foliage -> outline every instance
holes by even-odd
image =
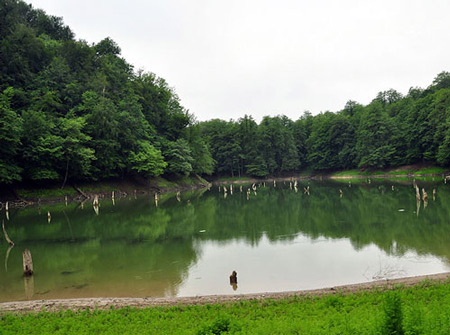
[[[20,0],[7,0],[0,3],[0,145],[0,184],[54,181],[63,183],[84,180],[96,180],[137,174],[141,176],[207,174],[262,177],[285,174],[307,169],[323,171],[362,168],[386,168],[419,163],[428,163],[448,167],[450,162],[450,74],[444,71],[438,74],[430,86],[424,89],[412,87],[405,96],[393,89],[380,92],[367,107],[351,100],[337,113],[325,112],[315,116],[306,110],[295,122],[283,115],[265,116],[259,124],[250,116],[246,115],[236,121],[214,120],[199,122],[182,106],[178,96],[165,80],[152,73],[137,71],[122,57],[119,45],[108,37],[93,45],[74,39],[74,34],[61,18],[49,15]]]
[[[48,15],[43,11],[32,7],[21,0],[7,0],[0,3],[0,113],[0,184],[14,183],[22,180],[26,183],[32,181],[42,182],[52,180],[61,182],[64,186],[68,181],[95,180],[137,174],[147,177],[174,173],[187,174],[212,174],[214,166],[208,143],[203,140],[200,133],[189,128],[196,128],[194,118],[185,110],[176,94],[166,81],[151,73],[137,72],[121,56],[121,50],[117,43],[108,37],[93,45],[75,39],[71,29],[64,25],[61,18]],[[163,158],[161,149],[168,150]]]
[[[385,335],[401,335],[405,334],[403,327],[403,320],[402,313],[401,300],[398,294],[392,292],[388,292],[385,297],[384,310],[384,318],[382,328],[380,334]]]
[[[16,112],[11,109],[10,102],[13,95],[13,89],[8,87],[0,96],[0,183],[11,183],[17,180],[21,180],[21,176],[20,174],[22,170],[17,161],[17,156],[20,144],[21,144],[20,139],[22,131],[22,120],[17,116]]]
[[[23,314],[13,314],[5,313],[0,316],[0,327],[5,335],[23,333],[31,334],[52,333],[59,334],[104,333],[176,334],[213,334],[230,333],[277,334],[380,334],[380,327],[386,319],[386,304],[381,303],[387,295],[375,289],[370,291],[344,294],[284,298],[277,300],[246,300],[224,304],[186,306],[180,305],[169,307],[153,307],[142,309],[128,308],[97,310],[46,312]],[[450,326],[450,284],[418,285],[412,288],[398,289],[387,294],[397,298],[390,303],[395,309],[389,309],[389,313],[397,313],[398,301],[402,301],[404,316],[402,323],[405,334],[447,334]],[[388,334],[401,334],[401,332],[391,332]]]
[[[157,149],[148,142],[140,142],[139,149],[137,153],[131,151],[128,159],[131,169],[144,174],[148,176],[158,176],[162,174],[167,164],[164,160],[160,150]]]

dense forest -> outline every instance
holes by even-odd
[[[201,131],[207,141],[214,159],[216,172],[233,176],[245,174],[262,177],[272,174],[278,174],[307,169],[323,171],[358,168],[385,168],[418,163],[427,163],[448,166],[450,162],[450,72],[441,72],[427,89],[411,88],[406,96],[392,89],[379,93],[367,107],[353,101],[348,101],[343,110],[335,113],[325,112],[314,116],[307,111],[295,122],[284,116],[266,117],[258,124],[248,115],[236,121],[211,120],[200,124]]]
[[[180,100],[168,83],[154,74],[136,70],[120,56],[120,47],[109,37],[95,44],[76,39],[70,28],[65,26],[61,18],[52,16],[19,0],[2,0],[0,4],[0,184],[39,182],[67,183],[71,181],[142,176],[206,174],[265,176],[292,172],[305,169],[328,170],[368,167],[381,168],[424,162],[447,166],[450,162],[450,72],[441,72],[427,89],[411,88],[406,96],[392,89],[379,93],[371,103],[365,106],[349,100],[343,110],[335,113],[327,112],[314,116],[307,111],[295,122],[284,116],[266,117],[258,124],[249,115],[235,121],[213,120],[199,123],[181,104]]]

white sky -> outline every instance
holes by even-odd
[[[440,71],[450,71],[450,1],[446,0],[315,0],[272,0],[81,0],[27,0],[36,8],[41,8],[51,15],[62,16],[65,23],[71,27],[77,38],[96,43],[106,37],[111,37],[122,48],[122,56],[137,69],[141,68],[166,79],[178,94],[183,105],[200,120],[240,118],[245,114],[252,115],[258,122],[265,115],[285,114],[295,121],[306,109],[315,114],[325,110],[338,111],[351,99],[367,105],[380,91],[393,88],[405,94],[411,86],[427,87]]]

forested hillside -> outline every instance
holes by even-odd
[[[74,39],[73,33],[60,18],[52,16],[19,0],[2,0],[0,4],[0,184],[39,182],[51,182],[64,184],[68,181],[95,180],[136,175],[151,177],[163,174],[169,175],[209,174],[266,176],[272,174],[297,171],[307,168],[318,170],[342,169],[360,167],[385,167],[424,162],[448,165],[450,161],[450,73],[442,72],[427,89],[412,88],[405,97],[394,90],[382,92],[366,107],[350,100],[342,111],[335,113],[327,112],[314,116],[306,112],[295,122],[284,116],[265,117],[259,125],[249,116],[233,121],[214,120],[198,123],[181,104],[179,98],[166,81],[152,73],[137,71],[121,57],[119,46],[108,37],[96,44]]]
[[[69,27],[64,25],[61,18],[50,16],[41,10],[34,9],[23,1],[5,0],[0,2],[0,184],[21,181],[59,181],[87,179],[92,180],[136,174],[155,176],[165,173],[187,174],[192,173],[212,173],[213,163],[207,147],[193,123],[191,115],[181,105],[178,97],[165,81],[152,73],[137,71],[120,56],[121,49],[108,37],[96,44],[90,44],[82,40],[77,41]]]
[[[427,89],[411,88],[405,97],[393,89],[379,93],[367,107],[349,100],[343,110],[336,113],[326,112],[313,116],[307,111],[295,122],[285,116],[265,117],[259,125],[248,115],[236,121],[211,120],[200,124],[202,133],[207,140],[216,163],[215,172],[228,175],[239,175],[246,174],[263,177],[272,174],[302,170],[306,168],[314,170],[329,170],[360,168],[384,168],[419,163],[427,163],[448,166],[450,162],[450,72],[441,72]]]

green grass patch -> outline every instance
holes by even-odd
[[[331,176],[363,176],[368,175],[367,171],[355,170],[344,170],[346,171],[342,171],[336,172],[331,174]]]
[[[168,180],[161,177],[157,177],[153,179],[153,181],[156,185],[156,186],[160,188],[164,188],[168,189],[186,186],[192,186],[200,184],[206,184],[209,182],[199,176],[193,176],[195,175],[191,176],[184,176],[174,180]]]
[[[249,180],[254,178],[242,176],[240,177],[222,177],[217,179],[216,181],[219,182],[231,182],[240,181],[244,181]]]
[[[78,193],[71,187],[67,187],[62,190],[59,186],[54,188],[38,189],[19,189],[15,191],[21,198],[28,199],[36,199],[41,198],[39,199],[54,198],[68,196],[73,196]]]
[[[448,283],[438,284],[428,282],[409,288],[398,288],[394,291],[385,292],[379,289],[345,295],[339,294],[316,297],[295,297],[278,300],[253,300],[211,305],[156,307],[141,309],[128,308],[104,310],[45,312],[26,314],[16,314],[6,313],[0,316],[0,330],[2,334],[162,334],[439,334],[446,335],[450,333],[450,284]]]
[[[446,169],[439,167],[425,167],[427,168],[413,169],[401,169],[379,170],[373,170],[369,169],[367,170],[359,170],[357,169],[340,171],[332,173],[331,176],[336,177],[356,177],[379,176],[405,176],[412,175],[410,176],[425,175],[437,175],[445,173]]]
[[[114,186],[109,184],[98,183],[96,184],[92,184],[81,186],[80,189],[86,192],[93,193],[103,193],[115,191],[119,191],[119,187]]]
[[[424,168],[414,172],[416,174],[443,174],[449,170],[441,167],[430,167],[428,168]]]
[[[177,183],[167,180],[161,177],[155,177],[153,181],[155,182],[157,187],[162,188],[173,188],[177,186]]]
[[[316,174],[315,170],[307,169],[302,171],[299,174],[299,176],[304,177],[312,176]]]

